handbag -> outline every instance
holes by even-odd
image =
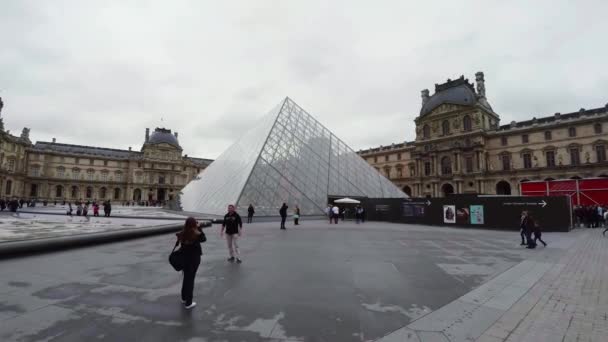
[[[180,249],[176,250],[178,244],[177,242],[169,256],[169,262],[174,269],[179,272],[183,270],[184,266],[184,254],[180,247]]]

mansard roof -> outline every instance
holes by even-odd
[[[423,105],[420,112],[420,117],[431,112],[441,105],[447,103],[452,104],[472,106],[477,104],[492,112],[492,109],[488,102],[483,98],[478,98],[473,85],[463,76],[455,80],[448,79],[444,84],[435,84],[435,92]]]
[[[527,128],[532,126],[547,125],[570,122],[578,120],[582,120],[603,117],[608,115],[608,103],[606,106],[587,110],[583,108],[576,112],[566,113],[568,114],[555,113],[554,115],[517,122],[514,121],[509,124],[501,125],[498,130],[499,132],[504,131]]]
[[[45,152],[54,152],[86,155],[110,158],[123,159],[127,159],[131,157],[139,157],[143,154],[140,152],[125,150],[108,148],[78,145],[67,144],[48,142],[36,142],[32,149],[36,151]]]

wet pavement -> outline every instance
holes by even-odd
[[[40,255],[0,261],[0,341],[373,341],[405,326],[419,318],[446,305],[536,253],[551,257],[552,249],[531,251],[519,247],[518,233],[383,223],[354,224],[350,222],[332,226],[323,221],[304,221],[301,226],[282,231],[273,223],[256,223],[246,226],[240,245],[244,263],[240,265],[228,263],[225,242],[219,238],[217,226],[207,229],[208,242],[204,244],[204,256],[196,278],[195,298],[199,305],[192,310],[185,310],[180,302],[181,274],[174,271],[166,261],[175,239],[170,234]],[[566,233],[545,234],[549,241]]]

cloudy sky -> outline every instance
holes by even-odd
[[[0,95],[6,102],[2,114],[7,129],[18,134],[23,126],[30,127],[32,141],[48,141],[55,137],[63,143],[140,149],[146,127],[165,126],[179,132],[185,154],[214,159],[249,126],[288,95],[356,150],[414,138],[413,120],[420,110],[420,90],[463,74],[472,80],[476,71],[485,71],[487,97],[504,122],[604,106],[608,101],[607,1],[240,1],[39,1],[5,0],[0,3]]]

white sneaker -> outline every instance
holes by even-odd
[[[196,302],[192,302],[189,306],[185,306],[186,309],[190,309],[196,306],[197,304]]]

